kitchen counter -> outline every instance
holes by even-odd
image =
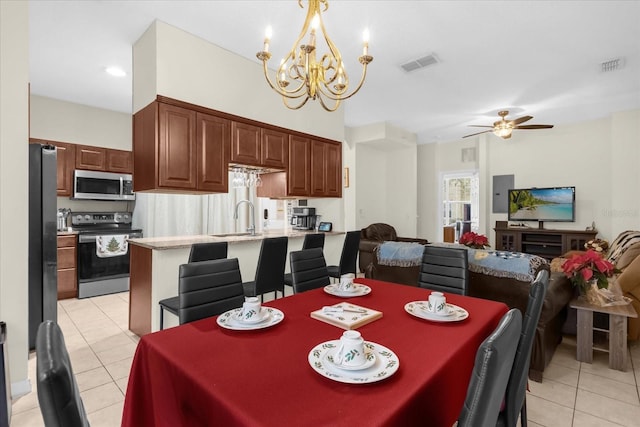
[[[228,234],[143,238],[129,239],[130,263],[129,329],[140,336],[160,329],[159,318],[160,309],[158,304],[160,300],[178,295],[178,276],[179,266],[188,262],[191,245],[195,243],[223,241],[228,241],[228,258],[238,258],[242,281],[250,281],[254,279],[263,238],[288,236],[288,253],[301,250],[304,235],[315,231],[283,230],[272,230],[252,236],[241,233]],[[327,265],[337,265],[341,255],[345,232],[325,232],[324,253]],[[178,324],[177,317],[165,312],[164,321],[165,328]],[[285,271],[290,272],[289,255],[286,256]],[[265,299],[271,298],[273,293],[265,295]],[[285,287],[290,293],[291,288]]]
[[[57,236],[64,236],[73,235],[77,235],[80,233],[77,231],[57,231]]]
[[[311,230],[307,231],[301,230],[279,229],[281,230],[272,230],[262,233],[257,233],[254,237],[247,233],[232,233],[224,234],[202,235],[179,236],[165,237],[139,238],[129,239],[130,244],[134,244],[146,248],[156,250],[164,250],[191,247],[192,244],[197,243],[215,242],[226,241],[231,245],[243,242],[260,241],[266,238],[281,237],[285,236],[289,238],[301,238],[308,234],[317,232]],[[345,232],[332,232],[323,233],[328,236],[333,235],[341,235]]]

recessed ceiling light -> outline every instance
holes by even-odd
[[[109,74],[115,77],[122,77],[126,76],[126,72],[121,68],[116,66],[106,67],[105,71]]]

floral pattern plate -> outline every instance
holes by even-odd
[[[427,311],[427,305],[428,301],[412,301],[414,302],[407,303],[404,308],[409,314],[419,318],[436,322],[453,322],[465,320],[469,317],[468,311],[458,306],[448,303],[447,304],[452,313],[449,315],[444,316],[431,313]]]
[[[318,373],[323,376],[332,380],[344,383],[355,384],[371,383],[383,380],[395,374],[399,367],[399,359],[396,354],[387,348],[379,344],[371,342],[365,341],[365,345],[369,351],[375,354],[375,361],[367,368],[355,370],[345,370],[335,365],[330,359],[340,344],[340,340],[333,340],[319,344],[311,350],[308,356],[308,360],[311,367]]]
[[[354,297],[367,295],[371,292],[371,288],[368,286],[356,283],[354,283],[354,291],[347,291],[347,292],[339,290],[339,283],[331,284],[324,287],[325,292],[335,296],[344,297]]]
[[[254,330],[266,328],[273,326],[281,322],[284,317],[284,313],[278,309],[271,307],[263,307],[261,308],[269,313],[264,320],[260,322],[250,323],[244,322],[238,318],[242,310],[242,308],[233,309],[219,315],[217,319],[217,324],[222,328],[234,330]]]

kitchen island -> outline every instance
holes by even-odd
[[[178,295],[178,271],[180,265],[188,262],[189,253],[192,244],[199,243],[228,241],[228,258],[238,258],[243,281],[250,281],[254,279],[258,259],[263,238],[288,236],[288,252],[301,250],[305,235],[314,231],[284,230],[272,230],[252,236],[246,233],[161,237],[130,239],[130,290],[129,313],[129,329],[140,336],[159,330],[159,300]],[[344,239],[344,232],[326,232],[324,253],[327,265],[338,265],[341,253]],[[178,325],[177,317],[167,314],[164,319],[164,328]],[[289,257],[287,253],[286,271],[289,272]],[[267,294],[265,299],[271,295]]]

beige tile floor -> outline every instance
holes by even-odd
[[[595,352],[593,365],[575,361],[576,342],[574,337],[565,337],[544,374],[543,383],[530,382],[530,391],[527,397],[529,425],[533,427],[581,427],[640,426],[640,343],[631,343],[628,367],[625,372],[609,370],[607,354]],[[63,331],[81,394],[92,427],[119,427],[130,366],[138,338],[127,329],[128,305],[128,292],[79,300],[64,300],[59,302],[59,323]],[[37,401],[36,390],[14,402],[11,427],[38,427],[43,425]],[[29,375],[35,387],[35,355],[31,353],[29,361]]]

